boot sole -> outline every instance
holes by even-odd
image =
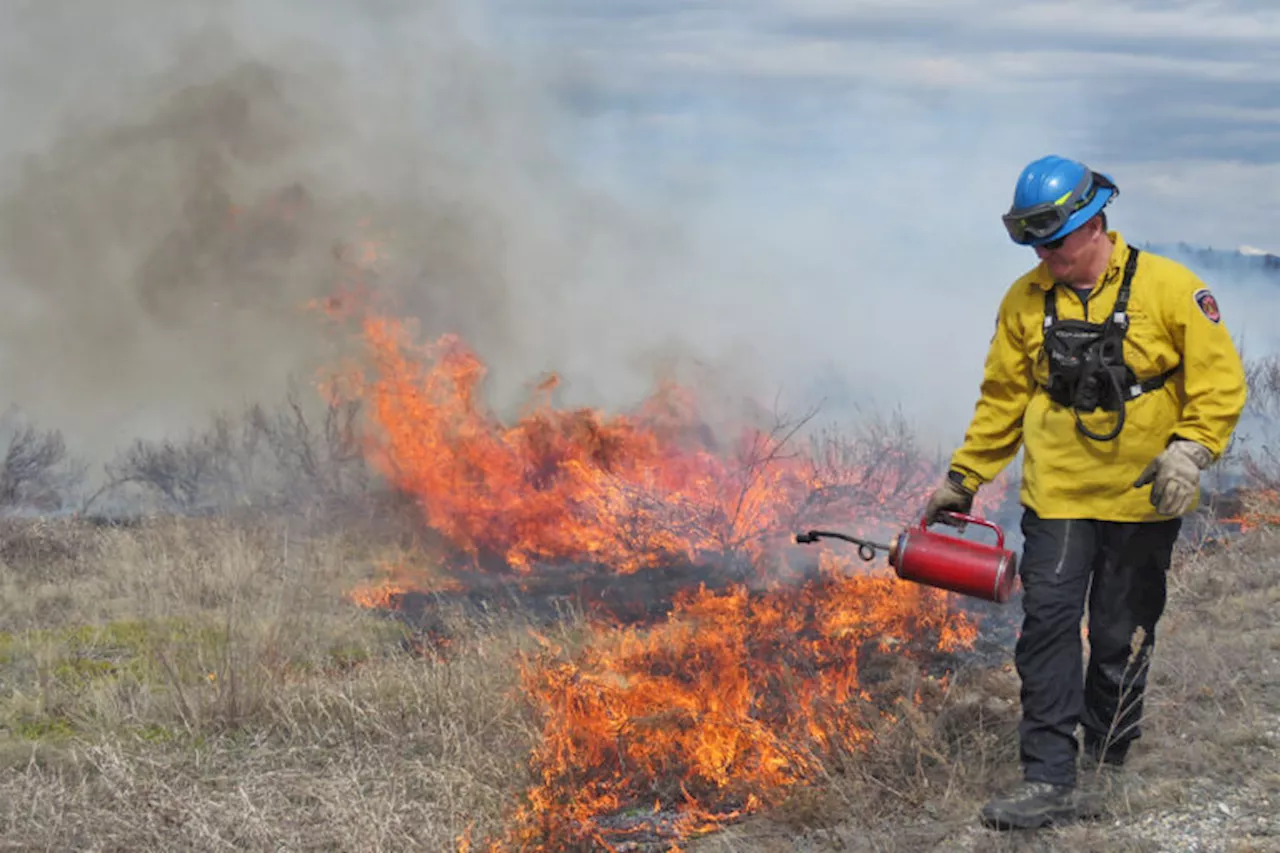
[[[1030,830],[1047,828],[1076,821],[1081,817],[1075,807],[1060,807],[1033,814],[1011,815],[982,812],[981,819],[984,826],[999,830]]]

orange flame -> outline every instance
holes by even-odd
[[[482,403],[483,362],[456,337],[447,335],[426,346],[413,342],[413,325],[365,310],[358,287],[321,307],[340,318],[357,317],[372,368],[346,370],[324,389],[334,397],[364,401],[369,420],[367,458],[396,488],[416,499],[427,522],[476,568],[504,566],[528,576],[540,567],[572,562],[629,574],[675,564],[745,566],[756,570],[755,586],[684,591],[661,624],[623,629],[595,623],[582,649],[572,652],[540,638],[541,651],[521,659],[522,688],[542,716],[541,740],[529,758],[536,778],[505,839],[489,842],[489,850],[613,849],[628,838],[659,834],[671,844],[767,806],[812,777],[827,757],[865,744],[878,701],[859,683],[858,660],[868,648],[909,655],[959,650],[974,640],[975,624],[950,608],[951,595],[898,581],[888,570],[868,573],[821,550],[817,579],[786,585],[779,581],[797,521],[813,527],[829,520],[854,533],[886,520],[899,527],[938,473],[909,449],[813,439],[799,449],[788,446],[792,431],[747,429],[726,445],[710,439],[687,390],[667,384],[633,413],[610,415],[587,409],[557,411],[549,399],[558,379],[547,378],[514,425],[501,422]],[[420,580],[402,570],[351,597],[377,606]],[[460,851],[473,848],[470,830],[457,839]]]
[[[378,577],[366,581],[347,591],[344,597],[358,606],[373,609],[393,609],[397,598],[411,591],[456,591],[464,589],[459,579],[443,575],[438,567],[433,565],[424,565],[419,561],[383,561],[378,564]]]
[[[772,802],[813,775],[833,751],[855,749],[868,738],[867,717],[876,713],[873,697],[858,685],[858,652],[871,645],[911,654],[909,643],[924,640],[924,649],[952,650],[972,643],[977,630],[968,618],[948,611],[947,596],[935,590],[901,583],[886,573],[854,574],[849,564],[823,554],[821,579],[802,587],[752,594],[742,587],[714,595],[702,589],[680,600],[667,622],[650,630],[597,628],[583,653],[573,658],[545,640],[542,652],[523,661],[524,687],[543,710],[542,740],[531,758],[539,779],[517,817],[518,826],[506,843],[515,849],[549,851],[591,842],[606,846],[619,835],[604,828],[601,817],[648,803],[674,813],[664,830],[676,838],[700,833]]]
[[[789,522],[821,495],[819,504],[851,499],[872,507],[889,499],[906,481],[918,478],[923,467],[908,460],[899,475],[880,482],[843,482],[810,456],[779,454],[782,438],[757,430],[745,430],[728,454],[710,451],[689,393],[666,384],[635,413],[610,417],[592,409],[554,410],[545,396],[555,379],[547,380],[518,423],[504,426],[482,403],[480,388],[486,371],[480,359],[456,337],[448,334],[429,346],[412,343],[410,324],[371,314],[363,318],[363,334],[376,368],[372,375],[352,370],[327,387],[330,393],[365,400],[376,428],[369,445],[370,460],[398,489],[417,498],[428,523],[474,560],[490,555],[523,574],[535,564],[569,561],[606,565],[621,574],[675,562],[701,562],[713,557],[755,562],[789,530]]]
[[[346,593],[346,599],[359,606],[372,609],[386,609],[390,608],[395,598],[407,592],[407,588],[389,580],[371,581],[356,587]]]
[[[1280,491],[1266,488],[1245,489],[1240,511],[1235,515],[1220,519],[1221,523],[1237,525],[1243,534],[1263,527],[1280,527]]]

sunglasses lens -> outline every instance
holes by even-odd
[[[1061,248],[1065,240],[1065,236],[1045,243],[1040,244],[1040,247],[1048,250],[1055,250]]]

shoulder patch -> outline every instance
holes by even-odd
[[[1214,296],[1208,288],[1201,288],[1195,292],[1193,297],[1196,304],[1207,319],[1214,323],[1219,323],[1221,319],[1219,307]]]

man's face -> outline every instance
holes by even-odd
[[[1076,283],[1093,283],[1082,280],[1088,277],[1088,266],[1092,256],[1093,243],[1100,227],[1096,220],[1092,220],[1067,236],[1057,248],[1042,246],[1035,247],[1036,254],[1044,262],[1054,281]]]

